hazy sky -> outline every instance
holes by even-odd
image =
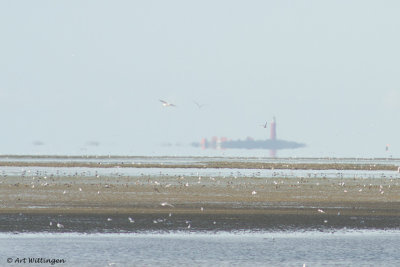
[[[390,155],[400,158],[400,1],[263,1],[97,1],[0,1],[0,108],[2,116],[0,139],[0,154],[14,153],[25,154],[49,153],[54,154],[104,153],[139,155],[156,153],[179,155],[184,147],[159,147],[164,143],[188,143],[198,141],[203,137],[224,136],[235,139],[251,136],[257,139],[269,138],[269,133],[259,126],[276,115],[278,139],[307,143],[307,148],[278,153],[283,156],[384,157]],[[177,108],[162,108],[159,98],[176,104]],[[247,154],[268,155],[264,150]],[[200,150],[192,149],[189,153],[202,155]],[[200,110],[193,101],[206,105]],[[89,142],[98,142],[99,146],[91,146]],[[39,146],[32,143],[41,141],[43,145]],[[389,143],[389,154],[384,150]],[[239,150],[230,153],[242,155]]]

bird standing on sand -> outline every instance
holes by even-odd
[[[163,103],[161,104],[165,107],[175,107],[177,106],[173,104],[163,100],[161,100],[159,101]]]
[[[164,207],[166,206],[173,207],[175,206],[171,204],[166,202],[163,202],[159,204]]]

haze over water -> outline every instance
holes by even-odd
[[[269,132],[260,126],[277,117],[277,138],[308,144],[305,149],[279,152],[277,156],[322,157],[400,157],[399,128],[400,108],[399,53],[400,39],[398,34],[400,5],[398,1],[366,1],[356,0],[343,2],[299,1],[254,1],[247,3],[240,1],[203,1],[198,3],[176,0],[166,2],[158,1],[89,1],[23,1],[23,5],[13,1],[5,1],[0,4],[0,28],[2,35],[0,74],[0,112],[4,114],[0,136],[1,154],[131,154],[135,155],[164,154],[183,154],[202,155],[201,151],[185,152],[179,147],[161,148],[166,143],[186,145],[213,136],[244,139],[248,136],[258,139],[269,139]],[[162,107],[160,99],[173,103],[176,107]],[[248,151],[235,151],[236,156],[247,155]]]

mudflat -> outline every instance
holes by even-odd
[[[123,232],[155,230],[242,230],[273,229],[284,230],[296,228],[301,229],[313,228],[330,230],[347,227],[358,228],[400,229],[400,180],[397,175],[367,178],[360,176],[352,178],[328,178],[312,176],[299,178],[274,176],[270,177],[257,177],[235,176],[221,177],[190,175],[147,175],[131,176],[113,175],[109,176],[59,175],[12,176],[4,173],[0,178],[0,231],[40,231],[109,232]],[[397,166],[364,164],[358,165],[326,165],[274,164],[270,166],[260,163],[204,163],[178,166],[181,168],[267,168],[271,169],[288,168],[293,171],[297,169],[382,170],[392,171],[397,174]],[[33,162],[1,162],[1,166],[56,168],[61,167],[118,168],[179,168],[175,165],[118,164]]]
[[[77,176],[59,177],[18,177],[9,176],[0,178],[0,213],[51,213],[62,214],[75,213],[96,214],[119,213],[123,214],[136,213],[193,213],[214,214],[219,213],[242,214],[329,214],[356,215],[383,215],[400,216],[400,188],[398,179],[380,178],[362,178],[352,179],[330,178],[278,178],[220,177],[164,176],[155,178],[143,176],[139,177],[81,177]]]

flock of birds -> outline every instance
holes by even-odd
[[[36,184],[37,187],[47,187],[52,185],[52,182],[56,182],[57,180],[56,177],[71,177],[80,176],[99,177],[97,171],[94,173],[79,173],[74,171],[70,171],[70,173],[66,173],[56,170],[54,173],[50,172],[49,173],[45,170],[40,171],[38,170],[21,170],[20,176],[24,178],[24,177],[28,178],[27,181],[32,177],[30,184],[33,190]],[[378,189],[377,193],[381,195],[386,194],[386,189],[384,192],[384,187],[391,190],[391,185],[385,185],[377,183],[373,184],[360,184],[357,189],[358,193],[363,192],[369,189],[371,190]],[[163,187],[168,188],[172,185],[168,183],[164,185],[161,181],[155,181],[146,177],[151,177],[141,174],[140,179],[135,182],[131,181],[136,186],[141,184],[145,185],[145,181],[147,178],[147,184],[154,184],[158,188]],[[209,177],[212,185],[213,183],[220,184],[220,182],[225,181],[227,182],[227,186],[231,186],[233,188],[234,184],[228,184],[229,180],[236,181],[236,178],[241,176],[247,177],[242,173],[237,172],[237,177],[233,171],[227,177],[223,176],[222,179],[216,179],[211,176]],[[274,172],[270,178],[277,178],[277,180],[272,180],[266,179],[264,183],[271,183],[278,189],[283,182],[279,180],[280,177],[284,178],[286,174],[282,173],[278,173]],[[249,184],[250,188],[243,184],[245,190],[248,189],[249,194],[253,197],[257,197],[262,193],[256,191],[254,187]],[[178,180],[176,186],[180,186],[183,188],[189,187],[189,183],[182,175]],[[384,178],[385,181],[390,181],[392,184],[397,186],[396,178],[399,176],[394,175],[389,177],[388,176],[382,177],[369,177],[372,178]],[[50,226],[54,226],[61,230],[65,227],[62,222],[58,222],[50,221]],[[162,207],[169,208],[173,208],[177,207],[173,204],[165,201],[158,204]],[[193,176],[199,179],[197,183],[204,183],[199,173],[195,174],[191,174],[187,177],[189,178]],[[347,188],[345,182],[341,181],[338,186],[342,187],[343,192],[347,194]],[[117,177],[117,183],[119,179],[125,179],[130,180],[130,177],[123,176],[122,177],[120,173],[114,177]],[[300,176],[302,177],[294,177],[293,179],[300,178],[297,182],[297,184],[303,183],[303,181],[306,177]],[[359,180],[359,182],[364,181],[365,176],[355,178],[351,181]],[[236,186],[240,187],[243,189],[241,180],[237,180]],[[2,173],[3,178],[7,178],[8,174],[4,169]],[[134,219],[128,216],[127,220],[131,223],[135,223]],[[319,213],[324,214],[325,210],[320,209],[315,210]],[[103,188],[108,188],[113,185],[106,183]],[[80,186],[76,189],[80,192],[84,192]],[[336,178],[343,178],[343,175],[339,173]],[[68,193],[66,189],[62,193],[64,196]],[[1,180],[0,184],[7,183],[9,182]],[[106,221],[110,222],[113,220],[109,217]],[[189,222],[186,226],[190,229],[191,225]],[[58,181],[60,183],[69,186],[62,181]],[[397,172],[400,173],[400,167],[398,167]],[[21,184],[13,184],[14,186],[18,186]],[[199,210],[204,211],[203,206]],[[312,178],[311,173],[308,178]],[[96,192],[100,195],[100,190]],[[155,223],[162,222],[157,220]],[[318,182],[315,186],[319,186]],[[291,180],[292,178],[287,178]]]

